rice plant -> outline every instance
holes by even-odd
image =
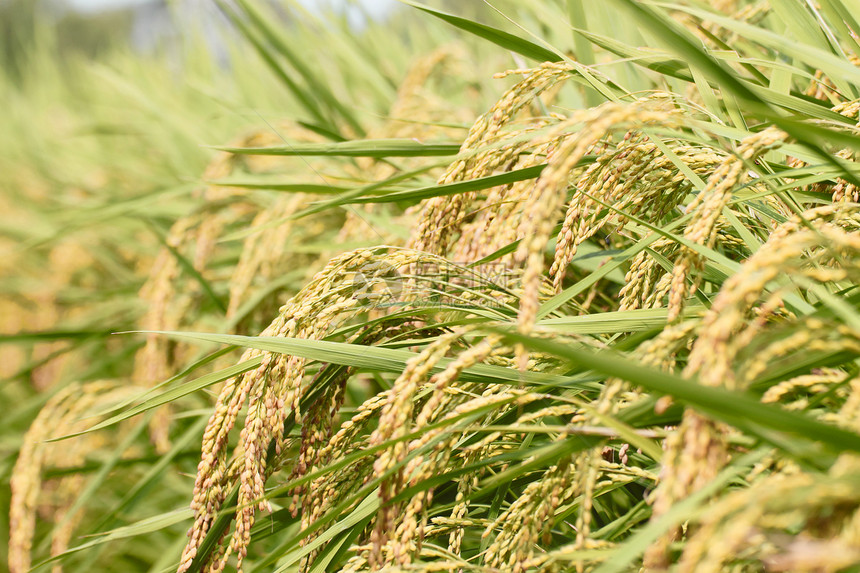
[[[4,268],[6,364],[13,364],[2,398],[18,403],[5,435],[10,570],[380,572],[860,571],[860,182],[856,159],[860,121],[860,45],[857,0],[680,2],[552,0],[440,8],[414,2],[359,31],[339,16],[302,14],[299,5],[218,0],[234,32],[229,48],[249,66],[215,70],[188,56],[203,83],[236,82],[231,101],[216,89],[189,89],[152,136],[133,136],[169,158],[168,164],[103,144],[44,157],[47,126],[30,138],[2,142],[10,157],[24,156],[0,198],[10,204],[14,185],[31,190],[15,208],[34,226],[7,225],[11,253]],[[143,75],[163,73],[164,61],[117,54],[141,73],[127,77],[84,62],[81,69],[110,79],[110,86],[74,93],[90,102],[138,93],[142,118],[165,93]],[[58,175],[68,162],[90,180]],[[24,110],[42,110],[41,103],[16,96]],[[72,122],[88,113],[64,103]],[[3,86],[10,94],[38,88]]]

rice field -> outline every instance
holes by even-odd
[[[412,2],[360,27],[342,13],[306,10],[301,3],[219,0],[221,57],[212,57],[211,31],[189,24],[175,50],[143,54],[118,46],[95,58],[58,58],[56,33],[41,25],[19,76],[0,73],[3,134],[0,138],[0,399],[6,406],[0,439],[0,529],[9,542],[0,552],[10,571],[257,572],[860,572],[860,33],[858,0],[679,0]]]

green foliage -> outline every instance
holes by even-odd
[[[860,81],[855,0],[743,2],[551,0],[476,4],[406,2],[383,21],[357,29],[339,15],[314,16],[294,2],[218,1],[231,26],[221,31],[227,65],[211,58],[202,30],[189,28],[178,61],[114,47],[87,59],[54,57],[63,33],[28,19],[38,41],[5,49],[12,73],[0,76],[4,131],[0,139],[0,249],[1,400],[12,405],[0,436],[3,530],[11,541],[0,555],[15,573],[28,570],[170,571],[425,571],[850,570],[860,561],[860,292],[860,197],[857,161]]]

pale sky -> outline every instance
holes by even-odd
[[[66,0],[77,9],[90,11],[131,5],[137,3],[143,3],[147,0]],[[362,2],[372,15],[379,15],[383,14],[397,3],[396,0],[362,0]],[[344,0],[299,0],[304,4],[309,7],[341,2]]]

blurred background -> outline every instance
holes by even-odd
[[[226,20],[216,4],[208,0],[0,0],[0,35],[3,47],[4,67],[7,71],[20,71],[22,57],[37,41],[35,29],[46,26],[55,28],[59,53],[67,57],[74,54],[96,58],[119,45],[126,45],[140,53],[150,53],[177,43],[189,27],[198,27],[206,31],[214,41]],[[341,12],[357,29],[366,24],[368,18],[382,19],[396,6],[396,0],[361,0],[357,2],[342,0],[302,0],[298,4],[314,14]]]

